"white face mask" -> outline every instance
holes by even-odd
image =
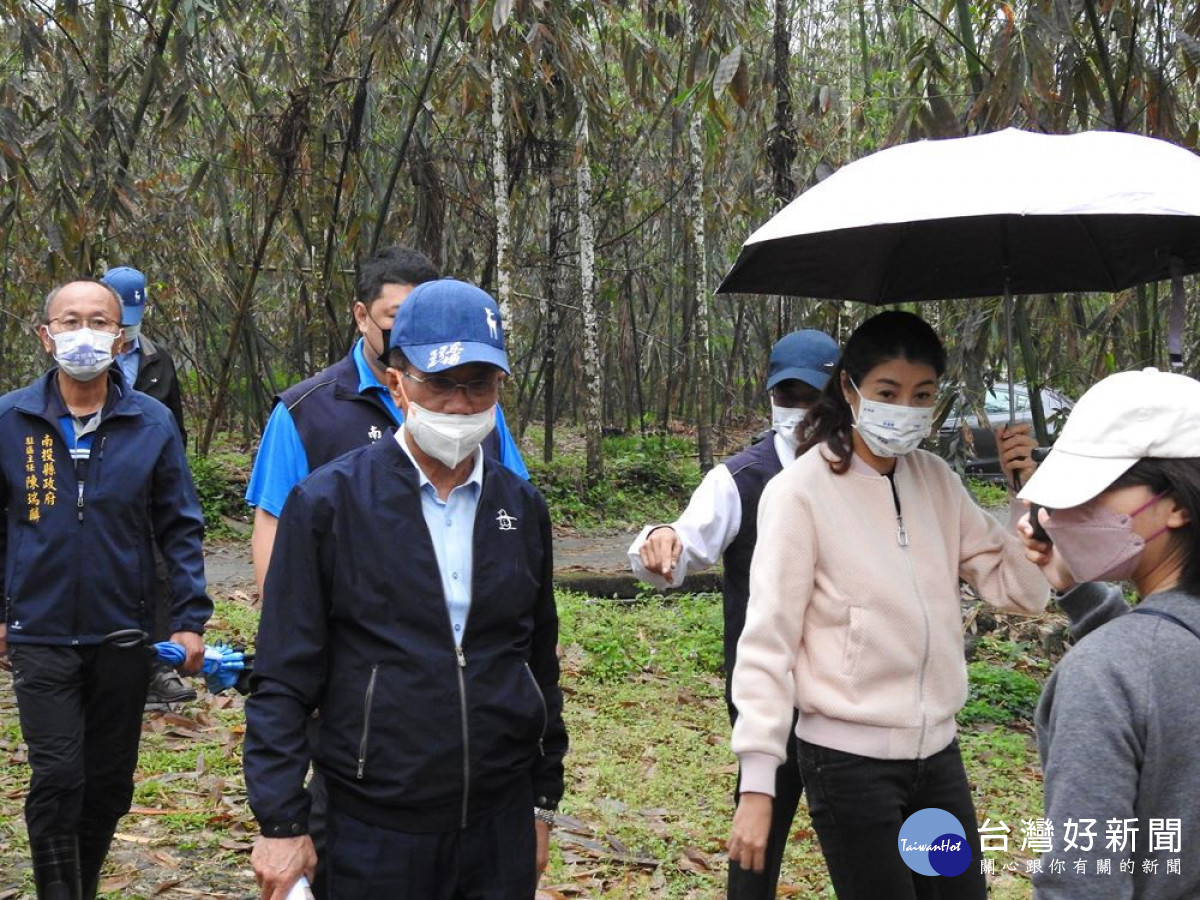
[[[423,451],[450,468],[455,467],[474,452],[495,426],[495,406],[476,414],[449,414],[430,411],[409,400],[407,413],[404,422],[404,428]]]
[[[772,428],[794,452],[798,445],[797,427],[809,410],[803,407],[781,407],[772,402],[771,406],[772,418]]]
[[[54,357],[62,370],[77,381],[90,382],[109,368],[114,359],[112,351],[117,335],[88,328],[80,328],[75,330],[50,335],[54,345]]]
[[[140,334],[141,324],[139,323],[134,325],[123,325],[122,329],[126,343],[131,344],[137,340]]]
[[[932,408],[912,407],[865,399],[852,380],[852,384],[860,399],[859,409],[855,415],[855,427],[870,450],[878,457],[896,457],[906,455],[918,447],[931,431],[934,412]]]

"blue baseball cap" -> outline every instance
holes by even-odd
[[[401,350],[410,363],[422,372],[434,373],[469,363],[488,363],[510,373],[499,309],[491,295],[474,285],[448,278],[423,283],[414,288],[400,306],[390,330],[389,348]]]
[[[138,325],[142,320],[147,299],[147,284],[146,277],[140,270],[123,266],[108,270],[100,280],[114,290],[120,296],[122,304],[122,325]]]
[[[789,379],[798,379],[819,390],[823,390],[831,376],[840,356],[838,344],[826,333],[813,329],[803,329],[784,336],[772,348],[769,359],[767,390],[771,389],[780,382]]]

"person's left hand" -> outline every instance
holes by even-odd
[[[548,864],[550,832],[550,825],[539,820],[535,820],[536,846],[536,860],[537,872],[539,876],[544,872]]]
[[[1021,483],[1026,483],[1037,468],[1037,464],[1033,457],[1032,452],[1038,445],[1032,434],[1032,426],[1027,424],[1008,426],[998,426],[994,429],[1000,466],[1005,476],[1006,483],[1012,485],[1014,472],[1020,472]]]
[[[177,667],[182,674],[193,675],[200,671],[203,665],[204,644],[201,634],[192,632],[180,631],[172,634],[168,640],[184,647],[186,653],[186,657],[183,663]]]

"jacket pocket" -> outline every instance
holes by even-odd
[[[867,609],[860,606],[849,606],[848,611],[848,622],[844,641],[841,668],[841,674],[848,676],[855,674],[866,639],[867,623]]]
[[[359,742],[356,775],[357,780],[363,780],[366,762],[369,748],[372,710],[378,671],[378,664],[372,664],[371,673],[364,693],[363,708],[363,723]]]

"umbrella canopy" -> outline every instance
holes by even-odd
[[[924,141],[892,147],[849,164],[798,197],[751,235],[717,291],[780,294],[881,303],[1068,291],[1111,291],[1200,270],[1200,156],[1161,140],[1116,132],[1045,135],[1011,129],[973,137]]]

